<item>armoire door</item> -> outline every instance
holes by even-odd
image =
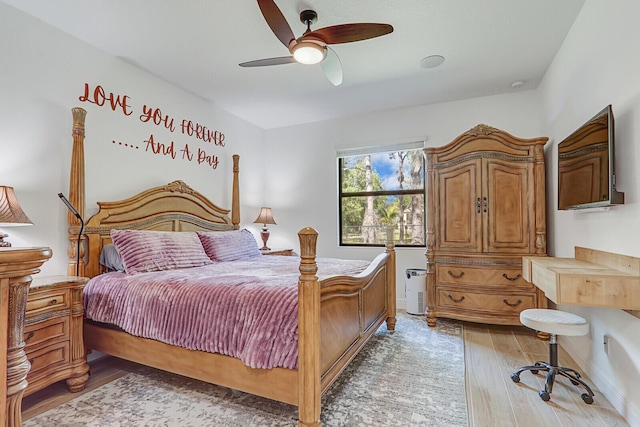
[[[533,176],[531,164],[527,162],[517,162],[485,157],[483,161],[483,186],[482,203],[483,225],[482,230],[484,251],[492,253],[528,253],[535,239],[534,220],[531,214],[533,210],[532,202],[533,198],[527,196],[533,193]]]
[[[437,205],[432,211],[435,215],[437,231],[436,248],[443,251],[453,250],[463,252],[482,252],[481,215],[481,200],[482,178],[481,159],[474,159],[437,170],[436,176],[437,184],[435,198]]]

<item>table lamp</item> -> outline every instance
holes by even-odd
[[[15,195],[14,189],[12,187],[4,186],[0,186],[0,228],[17,226],[32,225],[33,223],[27,216],[22,209]],[[11,247],[11,243],[2,240],[9,235],[0,232],[0,247]]]
[[[262,251],[267,251],[271,249],[267,246],[267,242],[270,234],[267,227],[267,224],[272,224],[277,225],[273,218],[271,208],[269,207],[261,207],[261,210],[259,214],[254,223],[260,223],[264,225],[261,232],[261,236],[263,243],[263,247],[259,249]]]

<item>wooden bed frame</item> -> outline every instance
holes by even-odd
[[[337,276],[320,281],[317,276],[316,251],[317,232],[310,227],[299,231],[301,261],[299,282],[298,343],[299,351],[298,370],[281,368],[255,369],[246,366],[238,359],[222,355],[190,350],[135,336],[85,321],[84,341],[87,351],[95,350],[121,358],[175,373],[298,406],[299,412],[298,426],[320,426],[321,397],[384,321],[391,332],[395,329],[396,315],[395,251],[389,229],[386,248],[363,273],[353,277]],[[231,218],[228,210],[221,209],[181,181],[149,189],[125,200],[98,203],[99,211],[87,221],[81,238],[79,268],[81,276],[92,277],[102,273],[98,258],[102,247],[111,242],[110,230],[116,228],[174,231],[227,230],[238,229],[240,224],[238,172],[239,156],[233,155],[233,185]],[[84,122],[86,111],[80,108],[73,108],[73,145],[69,199],[83,218],[85,213],[84,176]],[[77,245],[81,224],[76,216],[69,214],[69,256],[68,275],[76,275]]]

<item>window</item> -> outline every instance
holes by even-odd
[[[386,227],[390,226],[394,227],[394,240],[397,246],[425,246],[425,232],[424,217],[425,207],[423,142],[369,150],[343,150],[338,153],[339,175],[339,201],[340,245],[347,246],[383,246],[386,241]]]

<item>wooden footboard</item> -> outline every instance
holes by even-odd
[[[299,343],[299,375],[298,379],[299,401],[299,426],[320,426],[320,397],[338,377],[383,322],[387,320],[387,328],[392,332],[395,328],[396,317],[395,254],[392,239],[392,230],[388,230],[386,253],[379,255],[365,271],[356,276],[336,276],[319,281],[316,275],[315,249],[318,233],[310,227],[299,231],[301,255],[299,290]]]
[[[283,368],[263,369],[254,369],[247,366],[240,360],[229,356],[188,349],[167,344],[155,340],[132,336],[128,333],[85,321],[84,330],[85,343],[87,348],[127,360],[181,375],[294,405],[298,405],[297,378],[297,371]]]

